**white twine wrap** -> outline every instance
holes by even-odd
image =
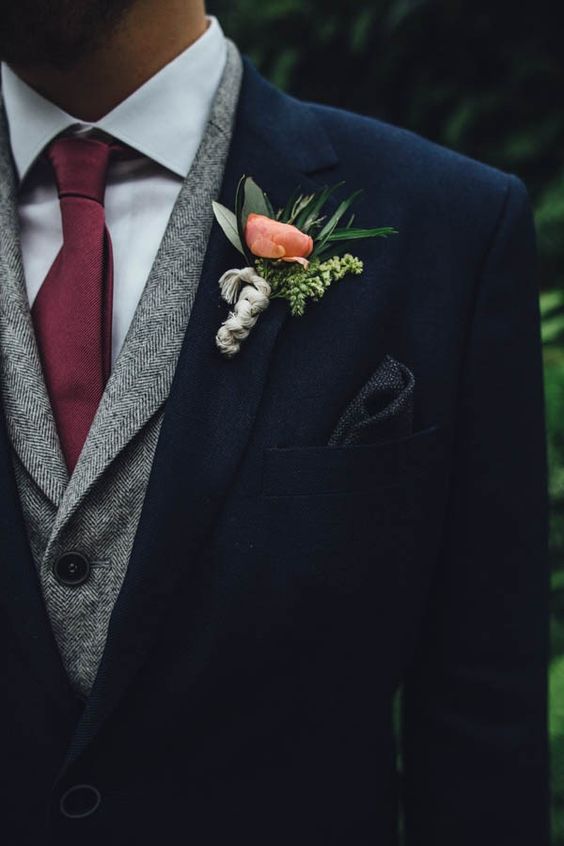
[[[239,351],[242,341],[249,336],[251,330],[256,323],[261,312],[267,308],[270,301],[271,287],[269,283],[257,273],[253,267],[246,267],[241,269],[232,269],[224,273],[219,282],[223,299],[234,305],[234,309],[222,325],[216,335],[216,343],[221,352],[231,358]]]

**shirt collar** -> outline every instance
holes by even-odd
[[[19,178],[23,179],[45,147],[53,138],[70,127],[98,129],[111,135],[184,179],[187,175],[203,135],[212,103],[225,65],[226,45],[224,33],[216,17],[208,16],[209,26],[203,35],[99,121],[89,124],[79,121],[39,94],[22,80],[3,62],[1,68],[2,92],[10,134],[11,148]]]

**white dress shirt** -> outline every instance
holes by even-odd
[[[182,184],[190,169],[204,132],[212,102],[224,68],[226,57],[225,37],[217,18],[208,15],[208,28],[201,37],[115,108],[94,124],[80,122],[34,91],[4,63],[1,68],[2,91],[9,128],[11,148],[20,183],[18,196],[22,253],[28,299],[31,307],[40,287],[61,247],[63,239],[59,201],[51,167],[40,154],[51,141],[64,130],[86,133],[100,129],[142,154],[130,160],[112,162],[110,166],[105,197],[106,220],[114,250],[114,286],[112,344],[112,367],[122,346]]]

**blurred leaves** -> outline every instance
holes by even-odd
[[[564,340],[564,291],[557,289],[542,293],[540,301],[542,324],[542,334],[543,342],[546,346],[555,344],[560,345]],[[558,360],[561,351],[559,349],[555,356]]]

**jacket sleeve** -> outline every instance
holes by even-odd
[[[534,229],[526,189],[516,177],[509,176],[504,207],[486,253],[476,293],[459,386],[449,502],[440,556],[415,658],[407,671],[403,686],[402,733],[404,822],[407,846],[548,846],[550,840],[547,717],[548,613],[549,583],[547,544],[548,512],[544,397]]]

